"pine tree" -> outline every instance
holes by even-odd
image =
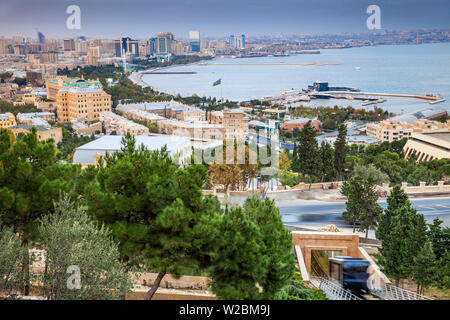
[[[157,279],[151,289],[147,292],[146,299],[151,299],[166,273],[170,273],[176,276],[201,270],[209,265],[211,255],[215,248],[214,239],[218,237],[216,224],[221,208],[216,197],[202,195],[202,188],[207,181],[207,171],[203,165],[194,165],[182,168],[175,164],[165,148],[158,151],[149,151],[142,146],[135,148],[135,137],[128,135],[122,140],[123,146],[121,150],[100,160],[98,172],[95,178],[85,189],[85,195],[90,213],[111,228],[113,236],[118,243],[121,256],[129,265],[143,265],[152,271],[158,273]]]
[[[353,224],[353,232],[355,232],[356,222],[360,220],[360,230],[366,230],[366,240],[368,237],[369,228],[376,226],[379,217],[382,212],[382,208],[377,204],[378,195],[374,188],[374,184],[372,180],[369,180],[357,175],[344,182],[341,191],[341,193],[347,196],[346,209],[342,214],[343,218],[348,222]]]
[[[381,215],[378,225],[376,229],[376,238],[382,242],[389,238],[390,231],[392,230],[392,217],[396,214],[396,210],[401,206],[405,205],[412,208],[409,200],[407,195],[399,185],[395,185],[391,190],[390,194],[387,199],[387,207]]]
[[[334,151],[335,149],[334,158],[334,163],[335,177],[337,181],[342,181],[345,177],[345,169],[346,151],[347,129],[346,125],[341,124],[338,129],[339,132],[336,140],[334,144]]]
[[[283,225],[279,211],[272,200],[266,198],[262,201],[257,195],[247,199],[244,204],[244,208],[237,207],[231,208],[227,214],[222,217],[220,225],[220,237],[216,240],[217,246],[210,270],[212,282],[212,291],[222,299],[273,299],[292,279],[295,269],[295,261],[292,251],[292,238],[290,233]]]
[[[411,276],[414,263],[414,258],[426,242],[426,225],[423,215],[417,214],[416,210],[411,206],[409,200],[405,201],[403,194],[398,191],[391,195],[390,207],[388,202],[388,213],[383,216],[384,222],[381,230],[377,230],[377,237],[381,235],[381,240],[382,246],[379,250],[378,257],[378,261],[381,267],[388,276],[394,278],[397,284],[403,279]],[[386,222],[389,218],[389,224]]]
[[[36,221],[44,215],[53,210],[53,202],[59,198],[60,192],[73,190],[79,169],[76,165],[58,163],[57,150],[52,139],[45,141],[38,141],[35,127],[31,131],[17,140],[8,130],[0,129],[0,225],[10,227],[14,233],[18,233],[23,246],[25,246],[36,237]],[[29,255],[24,255],[23,267],[27,275],[29,268]],[[28,295],[30,286],[28,277],[25,286],[22,291],[24,295]]]
[[[334,171],[334,152],[330,144],[324,141],[323,141],[319,149],[319,174],[321,182],[326,181],[332,181],[333,178],[335,174]]]
[[[436,282],[437,278],[437,273],[438,269],[437,265],[436,258],[433,251],[431,241],[426,241],[424,246],[419,250],[417,254],[414,258],[414,263],[412,269],[412,279],[416,282],[417,286],[417,293],[424,294],[424,289]]]
[[[299,171],[305,175],[308,175],[310,179],[310,188],[313,181],[313,177],[318,174],[318,144],[316,138],[316,133],[315,129],[311,125],[311,121],[307,121],[309,122],[305,124],[300,132],[298,150],[297,148],[298,167]]]

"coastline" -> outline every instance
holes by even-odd
[[[146,73],[145,72],[151,71],[166,70],[175,67],[183,66],[196,65],[201,64],[201,61],[197,62],[195,62],[187,64],[177,64],[164,67],[152,68],[147,69],[134,72],[131,73],[127,78],[135,84],[142,87],[142,88],[146,88],[146,87],[150,88],[154,91],[160,93],[172,96],[179,94],[179,93],[176,94],[170,93],[161,89],[159,89],[153,86],[148,85],[147,83],[142,80],[142,76]]]

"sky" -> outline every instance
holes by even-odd
[[[0,0],[0,35],[36,37],[36,28],[49,38],[55,38],[83,36],[94,38],[105,38],[114,39],[125,35],[140,39],[148,38],[160,32],[171,31],[178,38],[187,38],[189,30],[199,30],[202,37],[224,37],[230,34],[263,35],[296,34],[309,33],[313,34],[324,33],[367,32],[366,21],[369,16],[366,12],[368,5],[378,5],[381,10],[381,28],[391,30],[433,28],[450,28],[450,0],[272,0]],[[81,30],[71,30],[66,27],[66,21],[70,15],[65,12],[69,5],[78,5],[81,10]]]

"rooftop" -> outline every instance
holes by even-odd
[[[440,107],[429,107],[417,111],[397,116],[393,117],[387,120],[401,121],[409,123],[421,118],[428,118],[436,116],[442,113],[442,114],[447,112],[446,110]]]
[[[421,133],[424,135],[429,136],[429,137],[438,139],[446,142],[450,142],[450,132],[436,132],[434,133]]]
[[[95,159],[94,155],[97,153],[104,155],[107,153],[112,153],[121,149],[123,135],[105,135],[105,136],[81,146],[76,149],[73,160],[74,163],[93,164],[95,163]],[[135,136],[136,142],[136,148],[143,144],[148,150],[160,150],[165,144],[170,155],[174,155],[176,152],[191,141],[188,137],[171,136]]]
[[[290,120],[285,122],[285,124],[289,124],[302,123],[307,123],[309,121],[315,121],[314,119],[302,118],[298,118],[296,119]]]

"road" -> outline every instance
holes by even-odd
[[[280,201],[279,208],[282,215],[283,222],[291,224],[301,224],[314,222],[327,223],[332,223],[338,225],[346,225],[340,214],[345,210],[345,201],[322,201],[300,200],[290,200],[288,201]],[[419,213],[423,214],[429,224],[436,216],[445,222],[443,225],[450,226],[450,198],[441,198],[437,197],[435,198],[409,199],[413,205]],[[378,202],[384,209],[387,205],[385,200]]]
[[[311,228],[315,228],[329,224],[334,224],[342,229],[351,230],[351,226],[344,221],[341,215],[345,208],[345,201],[330,201],[308,200],[276,200],[276,204],[279,208],[284,223],[288,225],[302,226]],[[423,214],[427,223],[431,223],[436,217],[444,221],[442,226],[450,227],[450,197],[435,197],[431,198],[410,199],[412,205],[416,208],[419,213]],[[242,204],[246,197],[232,197],[232,201],[238,203]],[[378,202],[384,209],[387,205],[386,200],[382,200]],[[368,234],[373,236],[373,231]]]

